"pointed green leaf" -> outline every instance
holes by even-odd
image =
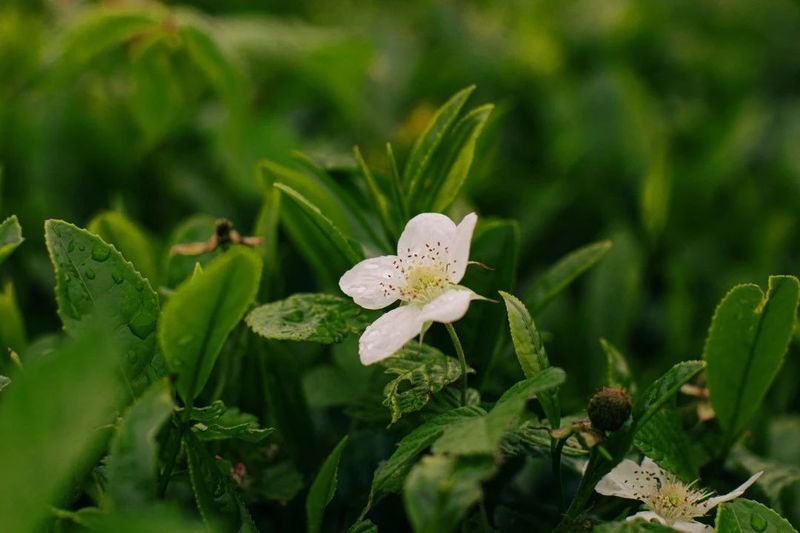
[[[536,313],[545,308],[550,301],[573,282],[577,278],[595,265],[605,256],[612,246],[612,241],[601,241],[584,246],[571,252],[562,258],[537,279],[532,288],[527,292],[526,299],[527,304],[532,313]]]
[[[338,475],[338,467],[343,450],[349,437],[345,436],[329,455],[321,467],[309,490],[306,503],[307,533],[320,533],[325,509],[332,499],[336,490]]]
[[[625,357],[615,346],[605,339],[601,337],[600,341],[601,347],[606,355],[607,369],[606,385],[610,387],[617,387],[626,389],[630,392],[635,395],[636,391],[635,383],[631,372]]]
[[[254,415],[242,412],[237,407],[228,407],[221,401],[217,400],[209,406],[203,407],[193,407],[189,417],[192,423],[192,429],[200,441],[233,439],[237,439],[247,442],[256,443],[261,441],[274,432],[274,428],[261,428],[258,419]]]
[[[639,428],[635,435],[634,444],[646,456],[652,459],[663,468],[671,472],[688,484],[698,478],[698,466],[694,460],[693,452],[689,438],[681,426],[679,414],[675,408],[664,407],[660,410],[646,423]]]
[[[705,345],[703,358],[708,364],[706,374],[712,406],[725,433],[727,443],[731,444],[753,416],[782,365],[795,322],[800,288],[800,283],[794,276],[771,276],[769,280],[769,288],[766,296],[757,285],[741,285],[734,288],[725,296],[716,309]]]
[[[263,305],[250,312],[246,318],[247,325],[256,333],[266,338],[282,340],[307,341],[329,344],[340,342],[348,335],[361,333],[369,323],[361,308],[348,299],[338,296],[323,294],[294,294],[287,299]]]
[[[224,342],[229,333],[239,322],[256,294],[260,280],[261,260],[257,253],[245,247],[235,246],[209,263],[202,272],[181,284],[171,296],[164,308],[159,325],[159,341],[168,366],[177,374],[176,387],[184,402],[190,405],[204,387]]]
[[[12,387],[3,393],[0,403],[0,469],[2,473],[2,496],[0,500],[0,513],[3,531],[25,532],[46,530],[43,521],[50,515],[50,506],[59,503],[68,496],[73,475],[78,473],[102,436],[98,429],[113,420],[112,414],[119,400],[120,387],[114,376],[118,358],[122,357],[102,331],[89,330],[49,356],[27,366],[24,373],[18,375]],[[35,479],[35,489],[31,484]]]
[[[114,245],[127,260],[131,262],[140,273],[154,284],[157,284],[157,269],[154,249],[144,232],[133,222],[120,213],[113,211],[107,211],[96,215],[89,223],[86,229],[99,236],[106,242]]]
[[[452,424],[445,428],[442,435],[433,443],[432,450],[435,454],[468,455],[485,455],[494,456],[498,451],[502,440],[510,430],[517,425],[525,403],[519,396],[496,404],[487,414],[463,420]]]
[[[430,401],[433,395],[460,377],[461,373],[458,361],[427,345],[410,342],[399,352],[381,362],[387,374],[396,376],[385,386],[383,403],[390,409],[393,423],[397,422],[404,414],[420,410]]]
[[[529,312],[518,298],[504,291],[500,291],[506,306],[511,335],[516,354],[524,373],[527,378],[532,378],[550,366],[541,337]],[[560,424],[560,406],[557,391],[549,391],[539,395],[539,400],[552,428],[558,428]]]
[[[174,407],[168,380],[164,379],[154,383],[132,405],[120,423],[112,442],[105,472],[108,480],[108,488],[106,494],[109,508],[115,511],[134,512],[143,508],[156,501],[157,461],[158,454],[156,436],[173,411]]]
[[[467,513],[468,509],[482,498],[481,482],[490,476],[494,470],[492,459],[480,456],[474,457],[434,456],[426,456],[413,468],[406,479],[403,496],[406,513],[415,533],[447,533],[453,531]]]
[[[636,400],[633,407],[632,416],[637,428],[641,428],[682,386],[706,367],[704,361],[685,361],[675,365],[667,372],[651,384]]]
[[[205,524],[209,531],[232,532],[256,532],[257,530],[249,513],[236,490],[229,472],[230,464],[211,455],[193,433],[187,433],[184,440],[191,482],[198,508]]]
[[[16,215],[12,215],[0,223],[0,263],[1,265],[24,240],[21,227],[19,223]]]
[[[496,403],[499,404],[504,402],[521,400],[526,401],[535,397],[539,397],[544,393],[553,389],[563,384],[566,379],[566,374],[562,369],[555,367],[548,367],[532,377],[519,382],[510,387],[500,398]]]
[[[718,509],[715,527],[716,533],[798,533],[788,521],[769,508],[760,503],[742,498],[721,504]]]
[[[124,353],[124,374],[128,382],[131,395],[142,389],[144,384],[142,372],[153,357],[156,339],[155,332],[159,309],[158,298],[150,285],[116,249],[92,233],[60,220],[48,220],[45,225],[45,234],[48,251],[55,270],[58,313],[68,334],[75,337],[87,328],[92,328],[99,322],[107,323],[113,330],[113,339]]]

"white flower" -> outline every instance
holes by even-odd
[[[629,460],[624,460],[599,481],[595,489],[600,494],[638,500],[642,501],[648,510],[637,513],[627,519],[632,520],[639,518],[649,521],[655,520],[662,524],[677,530],[690,533],[703,533],[714,532],[712,528],[693,519],[705,515],[718,504],[740,497],[764,472],[757,472],[743,484],[731,492],[721,496],[711,497],[711,492],[695,489],[694,483],[686,485],[671,474],[665,471],[649,458],[645,457],[641,465]]]
[[[341,276],[339,287],[359,305],[368,309],[381,309],[399,300],[404,304],[386,313],[368,327],[360,338],[359,351],[361,362],[366,365],[385,359],[398,351],[410,340],[419,335],[426,322],[450,323],[460,319],[467,311],[470,301],[478,296],[470,290],[457,285],[463,277],[467,266],[472,235],[477,219],[475,213],[467,214],[458,226],[446,216],[434,213],[422,213],[410,219],[400,237],[396,255],[375,257],[361,262]]]

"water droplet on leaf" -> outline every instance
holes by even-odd
[[[753,529],[757,531],[764,531],[767,527],[768,524],[766,519],[760,515],[754,513],[751,515],[750,524]]]
[[[91,269],[87,269],[85,272],[85,276],[90,280],[96,279],[95,278],[95,272]]]
[[[123,274],[121,272],[114,270],[111,274],[113,280],[115,284],[119,284],[123,282],[124,278]]]
[[[141,339],[147,338],[155,329],[155,319],[149,316],[145,316],[136,318],[128,324],[130,331],[137,337]]]
[[[80,244],[78,247],[79,251],[85,251],[85,246],[84,244]]]
[[[98,244],[93,247],[92,252],[92,258],[98,262],[102,262],[109,258],[110,253],[110,249],[108,247]]]

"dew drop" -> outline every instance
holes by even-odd
[[[122,273],[118,271],[114,270],[111,274],[113,280],[115,284],[120,284],[123,282],[124,278]]]
[[[764,531],[767,527],[768,524],[766,519],[760,515],[754,513],[751,515],[750,522],[751,527],[756,531]]]
[[[140,282],[138,283],[137,283],[135,287],[138,292],[142,292],[144,288],[144,284]]]
[[[95,261],[100,262],[107,260],[110,254],[110,248],[97,244],[92,249],[92,257]]]
[[[85,271],[85,275],[87,279],[91,280],[95,279],[95,273],[92,269],[88,269]]]
[[[83,244],[79,244],[78,247],[79,251],[85,251],[85,245]]]
[[[143,316],[145,317],[136,318],[128,324],[130,331],[137,337],[141,339],[145,339],[154,331],[156,323],[152,317],[148,316]]]
[[[73,251],[74,251],[75,245],[74,241],[70,240],[67,244],[67,252],[70,253]]]

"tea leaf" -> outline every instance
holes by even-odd
[[[307,533],[320,533],[325,509],[334,496],[336,490],[338,467],[342,453],[349,437],[345,436],[325,460],[309,490],[306,502]]]
[[[443,433],[432,447],[432,451],[437,454],[468,455],[487,455],[492,456],[497,453],[501,442],[505,435],[517,424],[524,405],[523,399],[518,397],[498,403],[487,414],[463,420],[452,424],[445,428]]]
[[[261,260],[257,253],[247,248],[238,246],[232,248],[212,261],[199,273],[180,285],[172,295],[163,310],[159,327],[159,341],[168,366],[177,374],[176,387],[184,402],[190,405],[204,387],[226,337],[241,319],[256,294],[260,280]]]
[[[340,342],[347,335],[360,333],[368,325],[368,320],[357,305],[350,300],[342,297],[324,294],[294,294],[287,299],[263,305],[250,312],[246,318],[246,322],[254,332],[266,338],[282,340],[307,341],[329,344]]]
[[[740,285],[731,290],[723,299],[716,309],[705,345],[703,357],[708,366],[706,373],[712,406],[725,433],[727,443],[731,444],[753,416],[782,365],[795,322],[800,286],[797,278],[790,276],[771,276],[769,280],[769,288],[766,296],[757,285]]]
[[[0,223],[0,264],[2,264],[21,243],[25,240],[22,235],[22,230],[16,215],[12,215]]]
[[[704,361],[685,361],[675,365],[667,372],[651,384],[635,401],[632,412],[635,427],[640,429],[682,386],[706,367]]]
[[[693,459],[693,451],[688,437],[681,426],[678,412],[673,408],[664,407],[639,428],[635,436],[634,442],[636,446],[645,456],[649,457],[662,467],[671,472],[687,483],[691,482],[698,478],[698,466]]]
[[[742,498],[738,498],[732,501],[721,504],[717,512],[715,531],[719,533],[737,532],[742,533],[762,533],[766,531],[778,533],[798,533],[788,521],[781,517],[776,512],[760,503]]]
[[[155,350],[155,331],[159,308],[157,296],[148,283],[119,252],[96,235],[60,220],[48,220],[45,224],[46,243],[55,270],[58,313],[68,334],[76,336],[100,322],[107,323],[115,343],[124,353],[123,363],[124,373],[132,396],[142,389],[144,384],[142,372],[151,360]]]
[[[248,442],[255,443],[260,442],[274,432],[274,428],[261,428],[258,419],[254,415],[241,412],[237,407],[227,407],[223,402],[218,400],[206,407],[193,407],[189,416],[192,423],[192,429],[199,440],[204,441],[214,440],[237,439]]]
[[[526,377],[533,378],[549,367],[549,361],[541,337],[529,312],[518,298],[506,292],[500,291],[506,306],[513,344],[520,364]],[[558,428],[560,424],[560,406],[557,391],[549,391],[539,395],[539,400],[552,428]]]
[[[130,261],[139,272],[154,284],[158,281],[155,254],[146,234],[133,222],[120,213],[113,211],[108,211],[96,215],[89,223],[86,229],[99,236],[106,242],[115,246],[126,259]]]

